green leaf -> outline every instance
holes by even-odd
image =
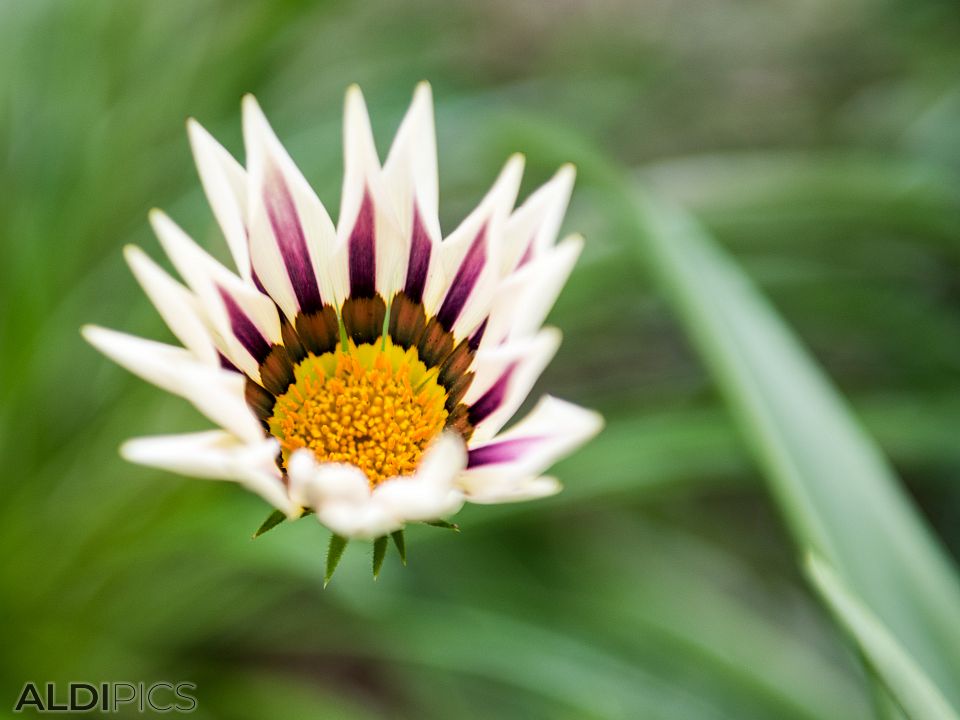
[[[326,568],[324,582],[324,588],[329,583],[340,561],[348,541],[345,537],[336,534],[332,534],[329,542],[326,561]]]
[[[404,530],[402,529],[391,533],[391,537],[393,540],[404,566],[407,564]]]
[[[381,536],[374,541],[373,550],[373,557],[372,566],[374,579],[378,578],[381,569],[385,558],[387,548],[388,540],[386,536]]]
[[[960,699],[960,597],[960,584],[954,567],[922,519],[873,441],[864,433],[835,389],[775,312],[738,267],[691,218],[679,210],[641,202],[637,206],[647,231],[646,246],[654,269],[660,274],[674,305],[740,423],[798,545],[815,550],[830,561],[842,578],[872,609],[955,705]]]
[[[425,521],[424,524],[435,527],[451,530],[455,532],[460,532],[459,526],[444,520],[434,520],[432,521]]]
[[[859,598],[855,596],[827,562],[811,551],[805,558],[805,568],[808,578],[836,618],[860,649],[866,661],[893,697],[911,720],[960,720],[960,716],[950,706],[934,684],[880,620]]]
[[[284,522],[287,518],[286,514],[279,510],[274,510],[263,522],[258,528],[251,538],[255,539]]]

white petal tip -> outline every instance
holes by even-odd
[[[565,209],[571,195],[576,178],[576,167],[570,163],[565,163],[556,172],[550,182],[556,187],[558,201],[562,201],[562,209]]]
[[[200,123],[195,118],[191,117],[186,120],[186,126],[189,140],[193,150],[197,152],[199,145],[212,139],[212,137]]]
[[[428,81],[423,80],[416,85],[413,96],[413,104],[428,103],[432,103],[432,86]]]
[[[86,324],[80,327],[81,336],[90,343],[95,345],[97,334],[102,329],[98,326],[90,324]]]
[[[509,157],[504,169],[514,172],[521,171],[525,165],[526,161],[526,155],[521,152],[516,152]]]
[[[128,244],[124,246],[122,251],[125,261],[137,279],[140,280],[143,273],[148,273],[155,268],[152,260],[144,250],[138,246],[132,244]]]
[[[120,457],[128,462],[135,464],[141,464],[142,458],[142,443],[135,439],[123,442],[118,448],[118,453]]]
[[[606,423],[604,417],[599,413],[590,409],[579,408],[581,412],[580,425],[578,436],[578,443],[586,443],[600,433],[604,428]]]
[[[528,487],[531,491],[536,493],[535,498],[543,498],[555,495],[559,493],[563,490],[563,485],[557,478],[550,476],[542,476],[530,482]]]
[[[365,100],[359,85],[353,84],[346,90],[344,111],[345,117],[345,125],[344,130],[348,131],[354,126],[365,127],[369,125],[369,118]]]
[[[536,338],[546,348],[550,348],[551,352],[555,352],[562,342],[562,333],[558,328],[552,327],[543,327]]]
[[[488,505],[521,502],[546,498],[557,494],[562,491],[563,486],[555,477],[549,476],[528,477],[521,481],[498,487],[487,487],[468,495],[468,499],[471,503]]]
[[[156,207],[150,209],[147,214],[148,220],[155,231],[156,232],[160,232],[160,228],[173,223],[172,221],[164,211]]]
[[[345,106],[344,110],[345,118],[344,130],[348,135],[353,131],[362,129],[366,131],[370,124],[365,100],[359,85],[353,84],[347,90],[345,98]]]
[[[87,342],[103,353],[108,354],[107,349],[113,342],[122,336],[122,333],[93,324],[86,324],[81,327],[81,335]]]
[[[526,157],[524,153],[514,153],[509,157],[502,170],[495,184],[495,188],[499,188],[505,195],[509,193],[511,197],[510,203],[512,204],[516,197],[525,167]]]
[[[241,102],[241,109],[243,122],[245,126],[252,122],[266,123],[266,118],[259,103],[253,95],[248,93],[243,96]]]
[[[128,244],[123,247],[122,251],[125,260],[135,273],[137,268],[151,262],[149,257],[145,251],[137,245],[132,244]]]

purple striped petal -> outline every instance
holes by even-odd
[[[418,207],[414,203],[414,211],[411,246],[409,257],[407,275],[404,290],[405,294],[412,300],[417,303],[421,302],[430,262],[433,245],[422,222]]]
[[[231,295],[221,288],[217,288],[225,305],[233,333],[241,344],[259,364],[270,352],[270,344],[260,331],[254,324]]]
[[[293,198],[280,171],[272,165],[268,166],[267,181],[264,187],[264,202],[271,226],[293,289],[302,312],[312,312],[320,309],[323,304],[312,266],[305,236]]]
[[[375,225],[373,204],[369,191],[365,190],[363,199],[359,212],[349,239],[349,267],[350,293],[352,297],[373,297],[376,292]]]
[[[484,446],[469,450],[468,457],[468,468],[474,468],[492,464],[500,464],[515,461],[534,448],[546,438],[542,436],[533,436],[529,437],[516,438],[488,444]]]
[[[471,293],[478,279],[486,261],[486,245],[487,225],[484,224],[468,251],[456,274],[449,290],[437,315],[438,320],[446,330],[450,331],[459,316]]]
[[[471,423],[477,425],[498,409],[505,399],[509,382],[519,363],[518,361],[510,364],[494,384],[470,407],[468,412]]]

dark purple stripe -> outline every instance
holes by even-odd
[[[218,355],[220,367],[226,370],[240,372],[238,368],[224,355],[218,351]]]
[[[542,436],[529,436],[531,437],[516,438],[493,443],[469,450],[467,468],[473,468],[486,465],[510,462],[519,458],[538,445],[546,438]]]
[[[499,408],[505,398],[509,382],[518,364],[518,360],[508,366],[500,377],[468,410],[469,419],[474,426],[480,423]]]
[[[256,269],[251,266],[251,277],[252,281],[258,290],[265,295],[270,296],[270,295],[265,288],[262,283],[256,271]]]
[[[350,290],[351,297],[372,298],[376,293],[375,224],[373,203],[368,191],[365,190],[362,202],[352,231],[349,240],[349,268]]]
[[[414,202],[414,212],[411,244],[406,281],[404,291],[407,296],[416,303],[421,303],[432,251],[432,243],[422,222],[417,204]]]
[[[438,321],[449,332],[459,316],[471,293],[477,281],[486,261],[486,245],[487,225],[485,224],[477,235],[462,262],[440,309],[437,315]]]
[[[230,294],[221,288],[217,288],[226,307],[233,333],[241,344],[254,358],[259,363],[270,353],[270,345],[261,333]]]
[[[307,243],[293,198],[280,171],[272,165],[268,165],[264,195],[265,207],[289,278],[302,312],[311,312],[320,309],[323,304],[310,259]]]
[[[487,326],[489,318],[486,318],[476,330],[470,338],[469,337],[468,345],[471,350],[477,350],[481,342]]]

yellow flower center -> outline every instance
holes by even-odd
[[[437,369],[428,369],[419,359],[415,347],[407,350],[393,345],[387,337],[370,344],[355,345],[319,356],[309,355],[295,369],[295,381],[277,400],[268,423],[271,433],[280,440],[284,464],[295,450],[309,448],[320,462],[350,463],[360,468],[368,477],[372,487],[391,477],[413,474],[425,448],[441,431],[447,418],[445,389],[437,382]]]

